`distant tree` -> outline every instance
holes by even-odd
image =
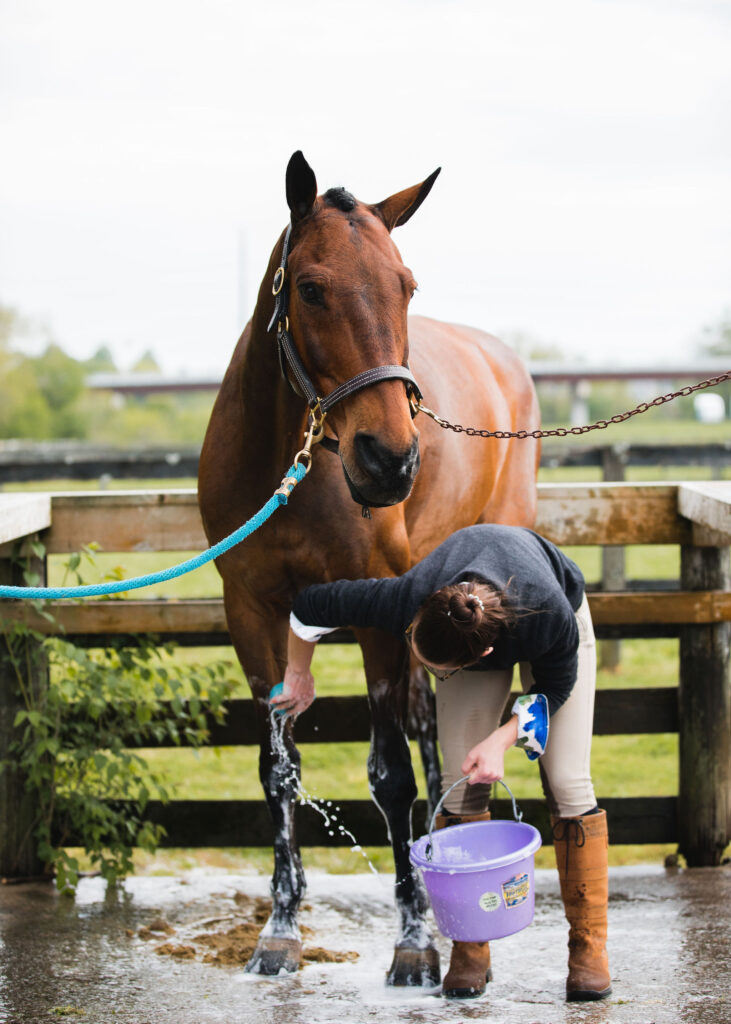
[[[79,397],[84,388],[85,374],[83,366],[63,351],[60,346],[54,344],[49,346],[41,356],[33,360],[37,382],[50,408],[55,411],[68,407]]]
[[[562,363],[567,361],[566,354],[557,343],[544,341],[529,332],[517,330],[499,332],[501,339],[519,355],[524,361],[536,364],[543,363]],[[569,385],[561,382],[539,382],[536,386],[543,425],[554,425],[568,423],[571,415],[572,397]]]
[[[701,339],[696,346],[699,355],[711,357],[722,357],[731,354],[731,309],[727,309],[717,323],[708,325],[703,329]]]
[[[108,346],[102,345],[83,365],[87,373],[115,372],[117,369],[112,353]]]
[[[131,368],[131,372],[136,373],[160,373],[160,367],[152,351],[148,349],[143,354]]]
[[[11,307],[0,305],[0,351],[8,351],[12,346],[13,341],[27,334],[29,330],[29,322],[17,312],[18,311]]]
[[[528,332],[517,330],[509,330],[500,333],[501,339],[523,359],[533,362],[563,362],[567,361],[567,355],[558,343],[545,341]]]
[[[703,357],[718,358],[731,357],[731,308],[725,310],[718,322],[705,327],[697,344],[696,349],[699,356]],[[721,396],[726,403],[727,415],[731,415],[731,382],[727,381],[714,387],[713,391]],[[731,360],[730,358],[726,364],[727,368]]]
[[[29,333],[30,323],[14,309],[7,306],[0,306],[0,437],[7,438],[23,437],[44,438],[49,430],[51,415],[44,397],[37,384],[31,360],[14,349],[14,343]]]

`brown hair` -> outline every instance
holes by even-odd
[[[485,583],[474,581],[445,586],[433,594],[423,602],[414,620],[412,638],[421,656],[428,662],[435,665],[462,666],[478,660],[484,650],[493,645],[499,634],[513,623],[516,617],[515,612],[507,605],[506,589],[498,590]]]

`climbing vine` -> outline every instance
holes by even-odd
[[[152,636],[130,638],[99,649],[85,649],[61,636],[45,636],[22,622],[0,621],[4,644],[21,703],[14,722],[16,738],[10,748],[10,758],[0,770],[20,769],[36,809],[34,829],[38,855],[55,875],[58,888],[72,893],[79,879],[80,863],[72,848],[81,846],[104,878],[112,882],[131,871],[134,846],[154,853],[165,831],[151,821],[146,813],[151,798],[165,802],[171,797],[164,778],[138,750],[164,742],[198,747],[207,741],[209,720],[221,720],[234,684],[228,678],[229,665],[221,662],[179,665],[170,658],[175,645],[162,645]],[[66,572],[78,577],[81,558],[93,561],[92,547],[69,559]],[[49,620],[53,616],[43,604],[34,601],[36,611]],[[32,571],[24,572],[28,585],[34,585]],[[33,553],[40,558],[44,552],[37,544]]]

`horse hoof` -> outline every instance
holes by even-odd
[[[439,985],[441,980],[439,957],[438,951],[433,947],[421,949],[397,947],[394,951],[394,957],[386,981],[387,985],[398,986],[431,987]]]
[[[259,940],[252,956],[245,968],[246,972],[268,976],[276,976],[282,973],[290,974],[298,970],[302,961],[302,945],[300,940],[268,937]]]

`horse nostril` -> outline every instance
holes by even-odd
[[[406,478],[411,479],[419,468],[419,447],[418,438],[414,438],[413,442],[405,452],[396,453],[384,445],[374,436],[360,431],[354,438],[354,447],[359,466],[372,477],[385,481],[391,479],[397,478],[401,479]]]

